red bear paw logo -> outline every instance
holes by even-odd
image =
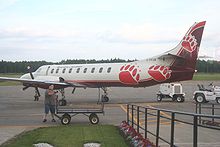
[[[192,52],[196,49],[197,45],[197,43],[195,37],[191,35],[187,36],[186,35],[183,39],[182,44],[183,48],[190,52]]]
[[[169,67],[164,66],[160,66],[158,65],[156,66],[151,66],[148,71],[149,74],[154,80],[159,81],[165,81],[165,80],[170,78],[171,74],[171,70],[170,72]]]
[[[139,71],[137,66],[128,64],[129,65],[125,65],[120,68],[119,78],[122,83],[129,84],[137,84],[140,78]]]

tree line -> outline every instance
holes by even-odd
[[[102,63],[112,63],[127,62],[136,61],[134,60],[127,60],[116,58],[115,59],[99,60],[91,59],[87,60],[83,59],[63,60],[59,62],[55,62],[37,61],[19,61],[15,62],[9,61],[3,61],[3,59],[0,63],[0,73],[26,73],[27,71],[27,66],[31,66],[32,70],[33,71],[34,71],[38,68],[43,65],[54,64],[83,64]],[[197,63],[196,68],[198,72],[211,73],[220,73],[220,62],[208,60],[209,61],[202,60],[198,60]]]
[[[0,73],[24,73],[28,72],[27,69],[28,66],[30,66],[32,71],[34,71],[39,68],[39,67],[43,65],[56,64],[84,64],[101,63],[113,63],[126,62],[130,62],[135,60],[126,60],[120,59],[114,58],[116,59],[99,60],[91,59],[86,60],[84,59],[77,59],[69,60],[71,59],[65,60],[63,60],[59,62],[55,62],[39,61],[18,61],[14,62],[10,61],[3,61],[3,59],[0,63]]]
[[[202,60],[198,60],[197,63],[196,68],[198,72],[209,73],[220,73],[220,61],[208,60],[209,61]]]

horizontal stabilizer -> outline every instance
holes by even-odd
[[[172,57],[176,58],[185,59],[184,57],[177,55],[169,53],[165,54],[164,54],[158,57],[158,59],[160,59]]]

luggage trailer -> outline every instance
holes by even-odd
[[[71,118],[79,114],[82,114],[88,117],[91,124],[98,124],[99,122],[99,118],[97,114],[103,114],[104,116],[104,103],[100,103],[102,104],[96,104],[101,106],[99,107],[101,108],[70,108],[58,106],[56,109],[56,111],[55,116],[60,119],[62,124],[65,125],[69,124],[71,120]]]

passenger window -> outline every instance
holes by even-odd
[[[59,72],[59,68],[57,68],[56,71],[57,74]]]
[[[102,66],[99,70],[99,72],[100,74],[103,70]]]
[[[87,68],[84,68],[84,71],[82,72],[86,73],[87,72]]]
[[[96,68],[92,68],[91,71],[91,73],[94,73],[95,69]]]
[[[110,66],[107,70],[107,73],[110,73],[111,72],[111,68]]]
[[[72,72],[72,68],[70,68],[69,71],[70,74]]]
[[[51,74],[53,74],[54,70],[53,68],[51,71]]]
[[[80,68],[77,68],[76,73],[79,73],[80,72]]]
[[[65,67],[62,72],[63,73],[65,73],[66,69]]]

